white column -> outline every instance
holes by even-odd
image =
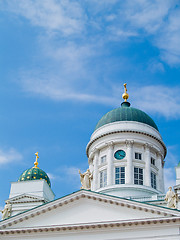
[[[144,179],[145,177],[144,185],[151,187],[151,161],[150,150],[150,146],[149,144],[145,144],[144,149],[145,147],[145,160],[144,158],[145,162],[145,168]]]
[[[95,191],[98,187],[98,162],[99,154],[99,150],[96,149],[94,155],[93,165],[94,167],[93,176],[93,180],[92,189],[90,190]]]
[[[165,163],[162,157],[162,190],[163,194],[165,191],[164,178],[164,165]]]
[[[113,185],[113,151],[114,149],[113,142],[109,142],[111,143],[108,143],[108,147],[107,158],[107,186]]]
[[[126,140],[126,145],[127,149],[126,153],[127,165],[125,175],[125,183],[128,184],[133,184],[133,141]]]
[[[157,185],[157,190],[162,191],[160,192],[164,192],[163,189],[163,182],[164,182],[163,178],[163,174],[162,161],[162,157],[160,152],[158,152],[157,155],[157,166],[158,170]]]

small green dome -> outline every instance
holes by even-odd
[[[37,167],[32,167],[32,168],[25,170],[21,175],[18,180],[18,181],[22,181],[37,180],[43,179],[46,180],[47,184],[51,187],[51,185],[50,180],[48,176],[44,171]]]
[[[151,117],[149,116],[144,112],[138,109],[130,107],[130,103],[128,102],[123,102],[120,108],[113,109],[113,110],[105,114],[99,121],[96,126],[95,130],[96,130],[102,126],[103,126],[110,123],[121,121],[133,121],[143,123],[148,125],[154,128],[158,131],[159,131],[157,126]]]

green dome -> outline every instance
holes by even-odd
[[[37,167],[32,167],[32,168],[25,170],[21,175],[18,180],[19,181],[25,181],[34,180],[45,179],[48,185],[51,187],[51,185],[50,180],[48,176],[44,171]]]
[[[103,126],[110,123],[121,121],[133,121],[143,123],[148,125],[154,128],[158,131],[158,127],[157,126],[150,116],[149,116],[144,112],[138,109],[130,107],[130,103],[128,102],[123,102],[120,108],[113,109],[113,110],[105,114],[99,121],[96,126],[95,130],[96,130],[102,126]]]

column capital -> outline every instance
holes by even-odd
[[[127,140],[125,141],[126,147],[132,147],[134,143],[134,141],[132,140]]]
[[[95,147],[92,152],[92,154],[99,154],[100,151],[101,150]]]
[[[156,154],[158,159],[159,157],[162,161],[163,157],[163,155],[159,150]]]
[[[149,150],[153,148],[153,146],[151,144],[147,143],[146,143],[143,145],[145,150]]]
[[[93,157],[89,157],[88,162],[90,166],[93,162]]]
[[[114,144],[114,142],[112,141],[107,143],[106,142],[106,146],[109,148],[113,148]]]

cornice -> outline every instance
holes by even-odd
[[[45,202],[43,203],[47,202],[47,200],[41,197],[33,196],[27,194],[23,194],[15,197],[11,197],[13,198],[7,199],[9,200],[11,204],[27,203],[40,202]]]
[[[88,159],[89,157],[89,149],[94,142],[99,139],[106,136],[118,133],[134,133],[144,135],[152,138],[159,142],[163,147],[164,149],[164,158],[165,158],[167,151],[166,147],[162,140],[151,134],[144,132],[140,131],[126,130],[115,130],[117,131],[113,131],[106,133],[100,135],[89,142],[86,148],[86,152]]]
[[[117,197],[115,197],[103,194],[90,191],[82,190],[79,191],[72,194],[56,200],[39,206],[25,212],[16,215],[10,218],[4,220],[0,222],[0,229],[4,229],[11,226],[24,221],[52,210],[63,206],[78,200],[86,198],[86,199],[90,199],[94,201],[105,202],[103,203],[118,205],[123,207],[130,208],[142,211],[154,213],[159,215],[160,216],[164,217],[173,216],[180,216],[180,212],[178,211],[153,205],[125,199]]]
[[[99,222],[76,224],[56,225],[39,227],[25,228],[21,229],[21,228],[14,229],[0,230],[0,235],[28,234],[32,233],[55,232],[76,231],[99,229],[103,230],[104,229],[110,229],[114,228],[116,229],[135,226],[136,227],[142,227],[146,225],[152,227],[158,224],[162,225],[163,224],[175,224],[179,225],[180,219],[180,217],[170,217],[166,218],[149,218],[141,220],[137,219],[127,220]]]

